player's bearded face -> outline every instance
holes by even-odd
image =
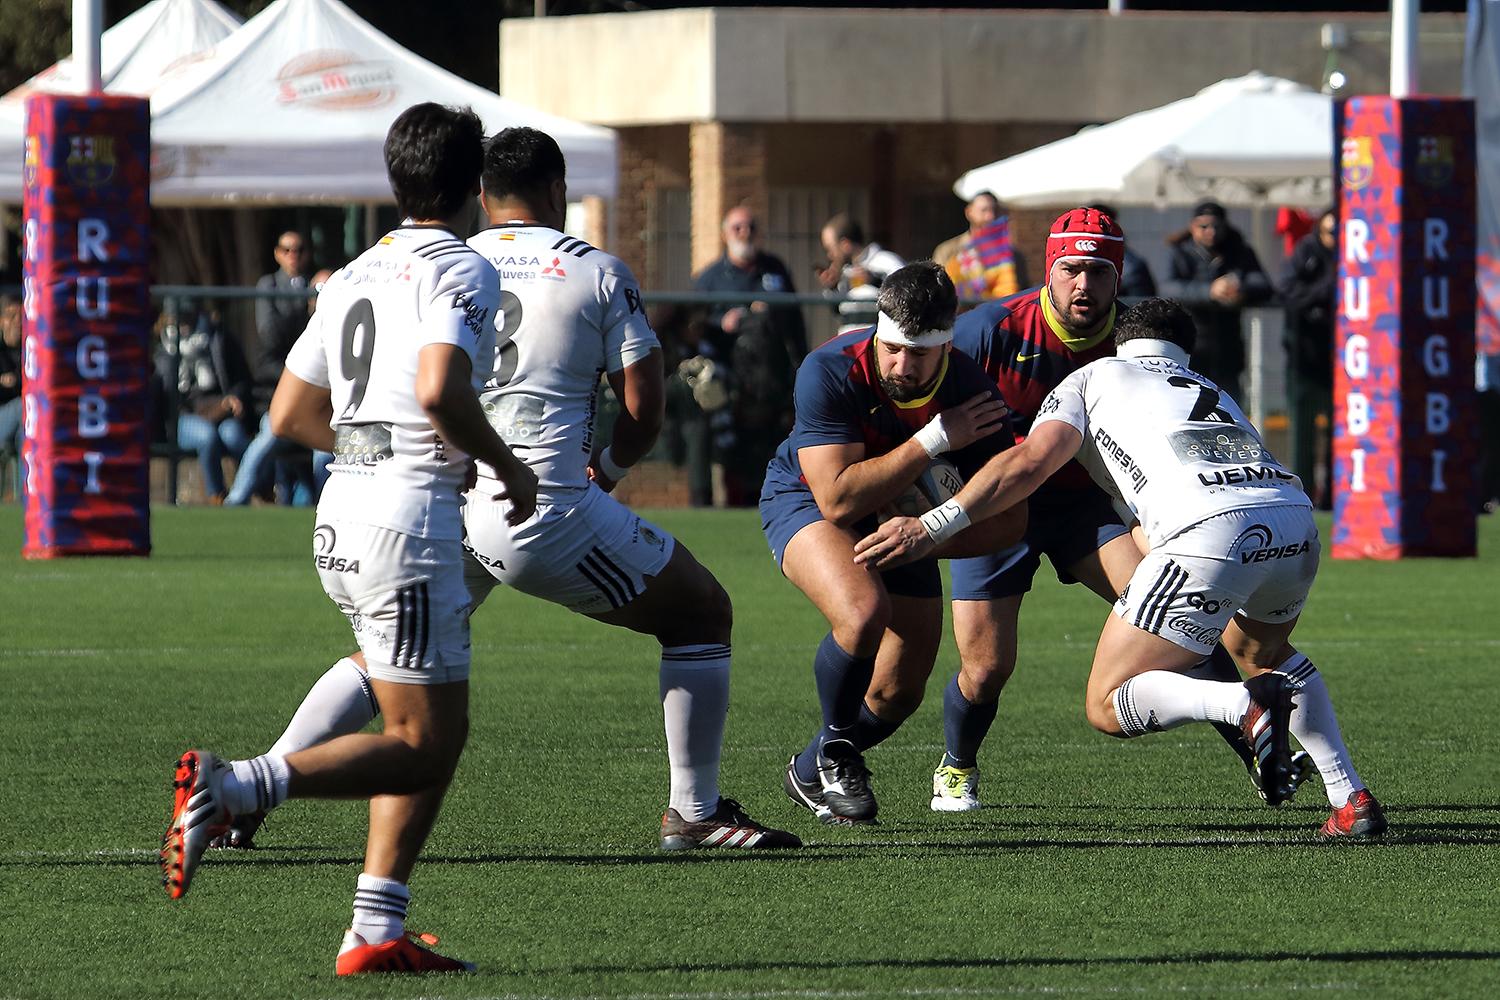
[[[1109,263],[1099,260],[1060,260],[1055,264],[1049,277],[1047,291],[1053,309],[1063,324],[1071,331],[1080,332],[1092,330],[1103,322],[1115,300],[1117,287],[1116,273]]]
[[[877,340],[877,357],[881,387],[891,399],[897,402],[907,402],[920,398],[930,392],[940,370],[944,348],[936,347],[915,348],[886,344]]]

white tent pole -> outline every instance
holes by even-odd
[[[1117,16],[1125,11],[1127,7],[1127,0],[1109,0],[1108,9],[1109,13],[1113,16]]]
[[[1402,99],[1410,96],[1419,88],[1417,57],[1419,26],[1420,0],[1392,0],[1391,9],[1390,96]]]
[[[85,94],[97,94],[102,88],[101,37],[103,14],[103,0],[73,0],[72,56],[79,73],[81,92]]]

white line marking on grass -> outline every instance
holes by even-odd
[[[52,648],[30,649],[8,648],[0,649],[0,659],[36,659],[86,657],[109,655],[134,654],[182,654],[200,650],[191,647],[174,646],[170,647],[133,647],[116,646],[105,648]]]
[[[160,852],[156,849],[146,848],[105,848],[94,850],[28,850],[9,852],[0,852],[0,861],[9,862],[48,859],[130,858],[135,857],[158,857]]]

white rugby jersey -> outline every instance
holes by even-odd
[[[1099,359],[1068,375],[1043,402],[1032,428],[1046,421],[1063,421],[1079,430],[1085,440],[1077,458],[1103,489],[1121,500],[1139,520],[1154,546],[1193,525],[1227,510],[1266,505],[1311,505],[1298,478],[1276,461],[1235,402],[1204,377],[1186,368],[1186,353],[1166,342],[1137,340],[1120,345],[1117,357]]]
[[[538,476],[540,489],[546,493],[585,487],[592,450],[597,386],[603,372],[618,372],[647,356],[659,343],[647,321],[638,284],[627,266],[615,257],[552,228],[516,222],[503,224],[472,236],[468,244],[483,254],[499,273],[502,290],[492,374],[481,395],[486,414],[501,437]],[[493,479],[493,470],[481,464],[480,477]]]
[[[462,349],[473,361],[476,392],[488,376],[494,352],[494,325],[499,306],[498,278],[489,263],[445,228],[406,225],[393,231],[326,281],[307,327],[287,357],[287,369],[306,382],[330,388],[337,445],[329,481],[319,504],[319,512],[424,537],[460,538],[459,498],[467,456],[440,439],[414,396],[419,350],[430,344],[452,344]]]

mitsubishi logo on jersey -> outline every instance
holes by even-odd
[[[1081,239],[1074,242],[1077,251],[1084,253],[1092,253],[1098,250],[1098,241],[1090,239]]]
[[[544,268],[541,272],[541,276],[552,278],[555,280],[566,278],[566,272],[560,264],[560,258],[555,256],[550,266]]]

